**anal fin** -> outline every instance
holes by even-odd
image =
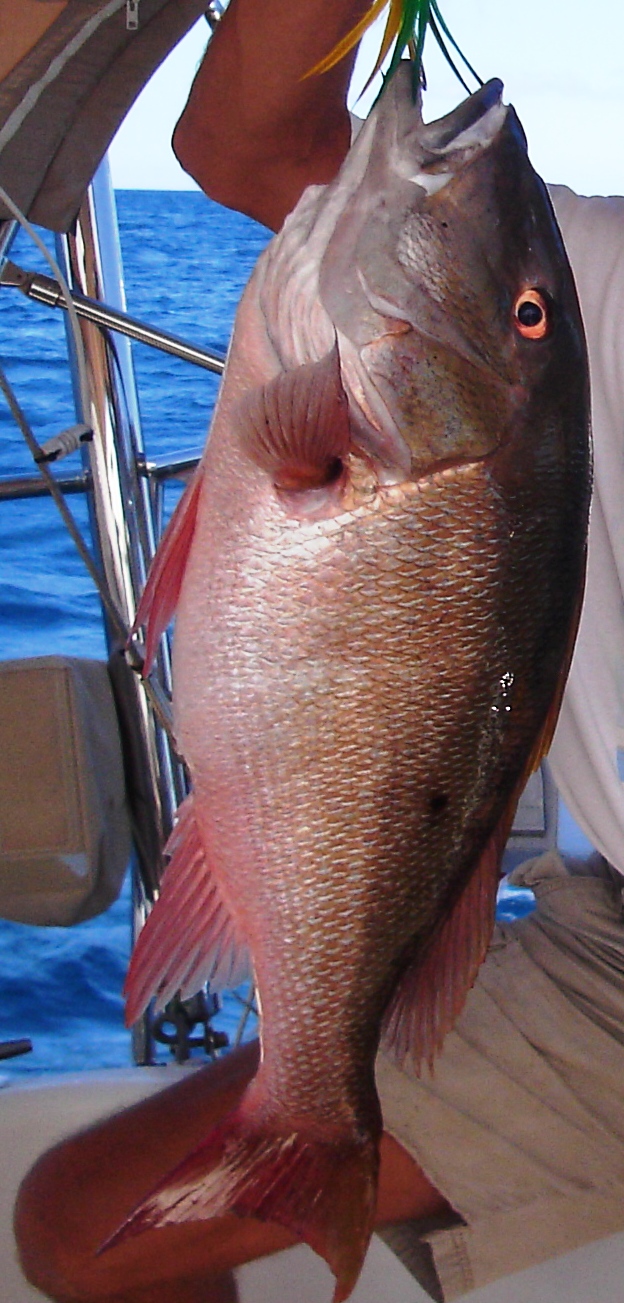
[[[514,797],[487,843],[475,868],[449,913],[407,970],[394,993],[384,1019],[383,1040],[387,1050],[401,1062],[410,1056],[419,1071],[424,1060],[431,1067],[447,1033],[451,1030],[463,1006],[487,951],[493,930],[501,861],[517,804]]]
[[[131,960],[124,990],[126,995],[126,1021],[129,1026],[138,1019],[152,997],[156,997],[157,1007],[162,1008],[178,990],[184,999],[193,994],[208,980],[215,989],[236,986],[250,975],[250,960],[244,939],[220,893],[207,860],[195,818],[192,793],[179,808],[177,822],[165,850],[172,855],[163,877],[160,895],[139,935]]]

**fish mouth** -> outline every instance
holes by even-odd
[[[423,122],[421,104],[411,104],[403,86],[399,84],[396,89],[397,134],[396,142],[403,165],[399,164],[397,171],[424,190],[427,195],[435,194],[480,153],[488,149],[499,135],[508,115],[508,107],[502,103],[503,83],[498,79],[491,79],[449,113],[429,123]],[[397,73],[405,80],[401,67]],[[408,158],[412,163],[405,168]]]
[[[502,116],[506,116],[506,109],[502,104],[503,84],[499,79],[493,78],[486,83],[449,113],[429,123],[421,122],[419,134],[422,146],[433,153],[445,153],[450,148],[456,148],[461,145],[463,136],[477,136],[482,143],[489,136],[493,118],[501,117],[500,113],[492,113],[492,110],[503,110]]]

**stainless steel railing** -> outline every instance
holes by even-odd
[[[142,322],[106,304],[100,303],[85,295],[74,292],[72,298],[78,316],[99,326],[110,329],[146,345],[153,347],[217,374],[222,374],[225,364],[225,354],[217,349],[211,350],[203,349],[170,333]],[[0,271],[0,286],[16,288],[33,300],[51,307],[68,309],[60,287],[53,278],[25,270],[6,259]]]
[[[207,351],[126,315],[121,258],[113,194],[106,164],[97,172],[72,233],[57,238],[56,260],[68,282],[77,316],[88,378],[88,412],[78,374],[76,340],[70,328],[67,333],[78,420],[88,439],[81,447],[83,472],[65,475],[45,466],[47,481],[38,473],[0,478],[0,501],[40,496],[58,488],[64,494],[85,493],[89,505],[92,545],[101,593],[111,675],[120,718],[135,839],[133,886],[135,930],[139,929],[158,890],[162,869],[162,848],[171,829],[175,812],[187,789],[185,769],[176,751],[168,717],[171,688],[170,652],[167,637],[162,640],[155,671],[148,684],[139,677],[140,647],[124,648],[161,528],[163,486],[168,479],[187,477],[198,461],[195,453],[158,461],[148,459],[143,442],[130,339],[155,347],[220,375],[225,357],[219,350]],[[42,304],[68,309],[56,280],[18,268],[7,256],[17,223],[0,223],[1,288],[16,288]],[[149,1018],[134,1028],[134,1055],[138,1063],[152,1061],[152,1042]]]

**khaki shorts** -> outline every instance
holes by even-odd
[[[523,920],[497,926],[488,954],[454,1031],[447,1038],[433,1075],[425,1068],[420,1079],[380,1054],[377,1071],[385,1127],[410,1153],[457,1213],[452,1224],[437,1228],[412,1222],[389,1228],[383,1236],[435,1300],[445,1303],[478,1286],[624,1228],[624,962],[623,881],[598,857],[580,867],[552,852],[517,869],[511,880],[535,890],[537,909]]]

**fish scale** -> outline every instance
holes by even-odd
[[[544,188],[529,165],[523,133],[497,82],[489,83],[440,123],[423,125],[406,70],[398,69],[332,186],[311,188],[261,259],[241,304],[211,434],[199,469],[162,542],[141,603],[150,652],[176,604],[174,704],[177,731],[192,778],[157,904],[138,940],[127,981],[130,1022],[150,999],[237,971],[250,954],[261,1008],[261,1065],[236,1110],[141,1203],[111,1242],[153,1227],[236,1212],[283,1224],[326,1258],[336,1277],[335,1303],[347,1297],[357,1279],[374,1221],[381,1125],[373,1064],[382,1031],[397,1056],[431,1061],[473,981],[490,936],[500,859],[521,786],[548,746],[569,664],[582,594],[590,478],[587,361],[573,282]]]
[[[278,995],[300,979],[301,957],[283,938],[305,932],[312,910],[317,936],[324,919],[329,935],[304,965],[314,984],[324,971],[353,962],[353,924],[344,932],[344,954],[337,945],[341,913],[349,921],[367,906],[376,917],[379,900],[392,885],[396,900],[382,927],[394,936],[399,955],[445,887],[429,829],[418,828],[418,803],[405,789],[423,789],[423,779],[404,773],[406,745],[414,753],[418,722],[430,711],[421,697],[434,696],[440,733],[422,746],[419,769],[439,788],[458,779],[453,747],[440,775],[439,742],[450,733],[448,713],[480,734],[482,706],[478,699],[465,711],[466,688],[473,674],[482,678],[484,610],[489,605],[491,624],[497,624],[498,590],[480,581],[484,548],[479,546],[472,585],[464,522],[472,503],[479,510],[481,538],[486,528],[482,484],[472,482],[463,472],[454,514],[446,504],[442,528],[453,518],[460,522],[461,553],[431,533],[433,522],[440,529],[433,502],[423,521],[403,504],[393,506],[391,528],[376,529],[380,508],[365,507],[358,518],[343,519],[341,532],[332,525],[333,559],[325,558],[323,581],[335,592],[328,570],[358,575],[362,606],[352,605],[344,628],[333,622],[330,640],[319,626],[313,593],[319,576],[306,547],[307,526],[302,528],[302,544],[285,573],[282,556],[278,572],[281,583],[264,586],[268,605],[250,620],[248,601],[257,602],[256,573],[275,573],[268,547],[250,553],[245,529],[239,563],[245,584],[236,584],[237,606],[224,605],[222,637],[217,595],[205,591],[218,658],[208,668],[216,687],[227,679],[230,658],[238,655],[237,700],[241,691],[240,662],[248,666],[251,703],[241,713],[240,735],[230,720],[235,711],[217,690],[213,698],[228,729],[223,743],[212,726],[212,766],[222,770],[220,748],[234,745],[255,777],[254,794],[264,813],[253,838],[266,860],[261,886],[252,871],[239,889],[249,911],[263,915],[277,883],[277,955],[271,951],[266,921],[261,957],[256,947],[256,975],[263,991],[263,957]],[[427,643],[419,649],[428,671],[419,683],[409,650],[422,604],[419,539],[423,528],[436,553],[447,556],[447,569],[425,577],[431,642],[438,643],[451,591],[468,577],[467,622],[460,649],[440,643],[434,656]],[[397,890],[397,866],[411,860],[417,869],[424,852],[437,861],[428,892],[421,875],[402,873],[403,891]],[[313,654],[323,659],[316,680],[304,694],[298,673]],[[327,999],[325,1014],[330,1045],[336,1038],[340,1011]],[[219,776],[209,765],[195,780],[213,792]],[[357,738],[344,708],[358,699]],[[268,643],[278,682],[267,674],[264,648]],[[221,847],[228,831],[219,819],[212,837]],[[256,817],[251,798],[243,822],[244,836]],[[474,585],[481,587],[479,619],[473,624]],[[389,793],[399,755],[403,783]],[[380,605],[371,619],[369,594],[374,583]],[[449,829],[435,836],[448,859]],[[431,498],[448,490],[444,477],[430,488]],[[301,1072],[298,1044],[289,1044],[296,1072]],[[495,518],[490,551],[495,554],[500,531]],[[372,872],[382,842],[386,866]],[[352,880],[346,897],[341,871],[344,866]],[[368,811],[362,808],[367,786],[374,801]],[[232,854],[235,862],[247,857],[240,844]],[[378,980],[371,975],[372,998],[378,999]],[[290,899],[290,914],[283,916],[283,893]],[[230,574],[237,566],[235,550],[230,552]],[[377,752],[372,773],[369,738]],[[421,503],[428,496],[422,484],[416,495]],[[369,677],[370,693],[363,692],[363,675]],[[294,684],[288,679],[291,661],[295,667]],[[397,720],[397,693],[404,697]],[[410,718],[405,696],[414,698]],[[469,757],[462,752],[463,769],[469,768]],[[411,805],[409,822],[404,816],[404,805]],[[391,667],[386,674],[380,650]],[[283,629],[284,646],[275,647]],[[372,1016],[363,1008],[366,1026]],[[199,535],[197,555],[204,553]]]

